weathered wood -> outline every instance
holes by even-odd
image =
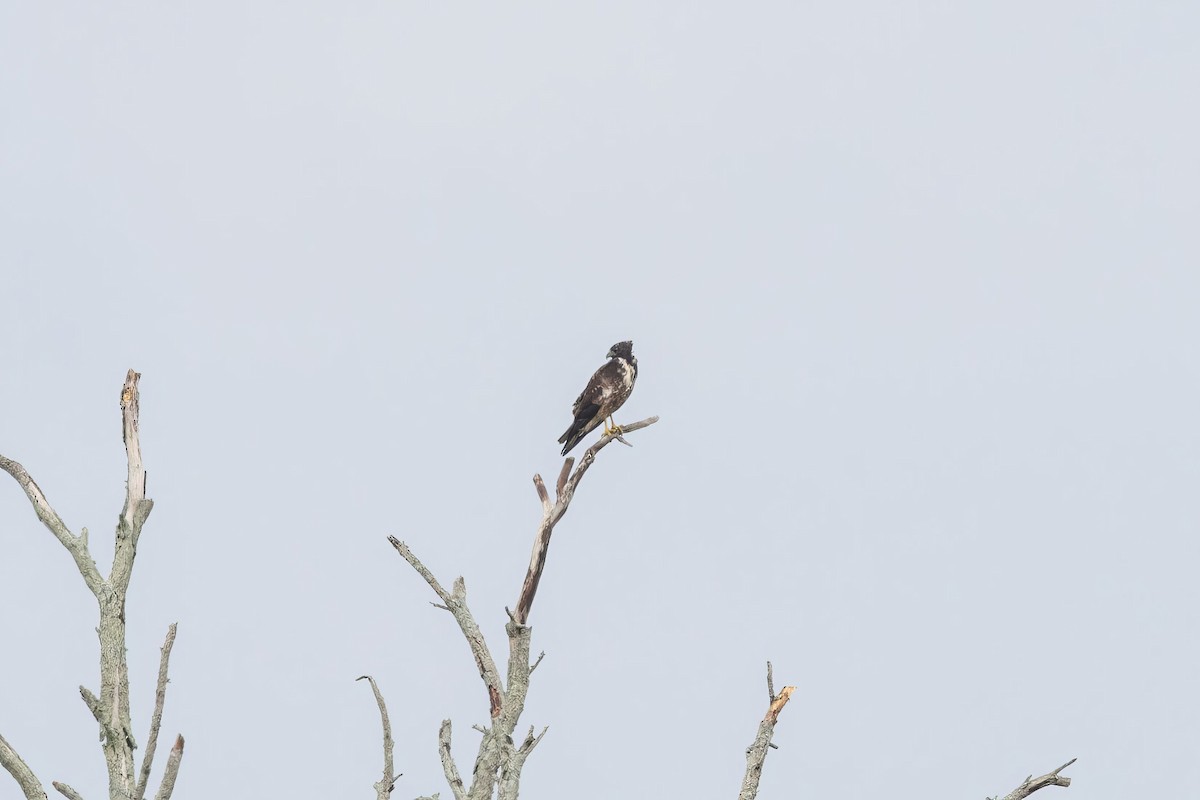
[[[445,776],[456,800],[517,800],[522,765],[546,733],[546,728],[535,738],[532,727],[520,747],[514,744],[513,734],[523,712],[531,675],[544,654],[530,664],[530,643],[532,630],[526,623],[545,563],[550,536],[554,526],[566,511],[579,483],[601,449],[621,434],[605,435],[584,454],[577,469],[572,474],[573,458],[567,458],[558,478],[554,503],[540,475],[535,475],[533,480],[543,511],[543,519],[535,538],[533,557],[519,596],[516,613],[509,612],[510,622],[505,626],[510,644],[506,682],[502,683],[494,660],[479,627],[466,603],[465,583],[460,576],[449,593],[406,544],[393,537],[388,539],[396,550],[431,587],[441,602],[433,604],[452,613],[468,643],[488,695],[490,726],[475,726],[483,734],[468,787],[464,782],[451,751],[451,720],[443,721],[439,733],[439,751]],[[622,433],[629,433],[657,422],[657,416],[624,427]]]
[[[1022,800],[1034,792],[1049,786],[1070,787],[1072,778],[1058,774],[1065,768],[1072,765],[1078,759],[1072,759],[1051,772],[1036,778],[1029,776],[1012,792],[1005,796],[1002,800]]]
[[[391,726],[384,698],[374,678],[369,675],[364,675],[355,680],[368,680],[376,700],[381,717],[383,736],[383,775],[382,780],[373,784],[377,794],[377,800],[389,800],[397,779],[401,776],[394,772],[394,743]]]
[[[88,548],[87,528],[82,528],[79,536],[73,535],[23,466],[0,455],[0,468],[11,475],[25,492],[41,522],[69,552],[99,607],[100,689],[99,694],[80,686],[81,696],[101,728],[103,749],[109,780],[110,800],[142,800],[151,770],[167,684],[167,665],[176,627],[172,624],[163,649],[150,737],[140,771],[136,771],[134,755],[136,744],[132,731],[126,640],[126,601],[139,538],[154,503],[145,496],[146,474],[142,460],[139,431],[139,373],[130,369],[120,395],[123,438],[127,454],[127,482],[125,502],[117,521],[112,569],[106,580],[100,573]],[[169,800],[184,745],[180,736],[169,757],[164,781],[155,798]],[[13,773],[28,795],[30,783],[16,762],[6,761],[6,752],[12,749],[0,745],[0,762]],[[79,794],[66,783],[54,782],[55,788],[69,798]],[[38,783],[33,796],[46,797]]]
[[[13,777],[27,800],[47,800],[47,795],[42,785],[30,767],[0,734],[0,763]]]
[[[533,480],[543,507],[543,516],[535,536],[530,562],[518,599],[513,616],[517,623],[523,625],[527,624],[534,600],[546,562],[550,541],[555,526],[565,514],[580,482],[600,451],[613,440],[621,440],[622,435],[634,432],[657,422],[659,418],[655,416],[623,426],[618,433],[606,433],[581,456],[578,468],[572,473],[571,468],[574,462],[572,458],[566,459],[557,482],[556,502],[550,504],[541,475],[535,475]]]
[[[787,685],[781,689],[778,695],[773,694],[773,666],[767,662],[767,682],[770,698],[767,712],[760,723],[755,739],[746,752],[747,766],[738,800],[752,800],[756,797],[761,776],[768,750],[772,747],[771,738],[780,713],[791,697],[796,687]]]

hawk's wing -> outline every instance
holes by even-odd
[[[574,402],[572,409],[574,419],[571,425],[558,441],[566,444],[563,451],[564,455],[584,437],[598,426],[610,412],[608,409],[609,403],[621,381],[621,367],[615,359],[606,363],[595,372],[582,392]]]
[[[614,393],[615,389],[621,380],[621,368],[616,360],[610,360],[598,369],[592,376],[584,390],[575,401],[571,411],[577,419],[583,416],[589,418],[595,415],[608,397]]]

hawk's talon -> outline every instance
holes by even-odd
[[[609,415],[603,422],[604,436],[618,437],[623,434],[623,430]]]

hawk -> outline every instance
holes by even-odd
[[[572,410],[574,421],[557,441],[564,444],[562,455],[566,455],[584,437],[602,423],[606,434],[613,432],[620,433],[620,428],[614,424],[609,428],[613,413],[618,410],[631,394],[637,375],[637,361],[633,354],[631,341],[623,341],[613,345],[607,353],[608,361],[594,373],[583,391],[575,401]]]

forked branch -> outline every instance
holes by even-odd
[[[768,709],[761,722],[754,741],[746,752],[747,765],[741,790],[739,794],[739,800],[755,800],[768,749],[772,747],[771,738],[780,713],[794,692],[796,687],[792,686],[784,686],[777,695],[773,694],[773,669],[768,661],[767,674],[768,691],[771,695]]]
[[[535,539],[533,557],[518,600],[517,611],[506,626],[509,642],[509,654],[506,678],[503,682],[483,635],[466,602],[465,582],[459,577],[449,592],[404,543],[390,536],[391,545],[428,584],[441,602],[433,604],[451,613],[467,641],[488,694],[490,726],[475,726],[483,735],[468,786],[464,781],[451,752],[451,721],[443,721],[439,733],[439,750],[445,776],[456,800],[489,800],[498,795],[499,800],[515,800],[519,789],[520,774],[525,762],[547,731],[534,737],[532,728],[520,746],[514,744],[513,733],[523,712],[531,674],[541,660],[530,663],[531,628],[526,624],[544,564],[551,531],[565,513],[577,487],[601,449],[613,440],[657,422],[657,416],[625,426],[619,433],[608,433],[584,453],[577,469],[570,472],[575,463],[573,458],[566,459],[557,481],[555,499],[551,497],[540,475],[534,475],[534,483],[542,506],[543,518]]]

